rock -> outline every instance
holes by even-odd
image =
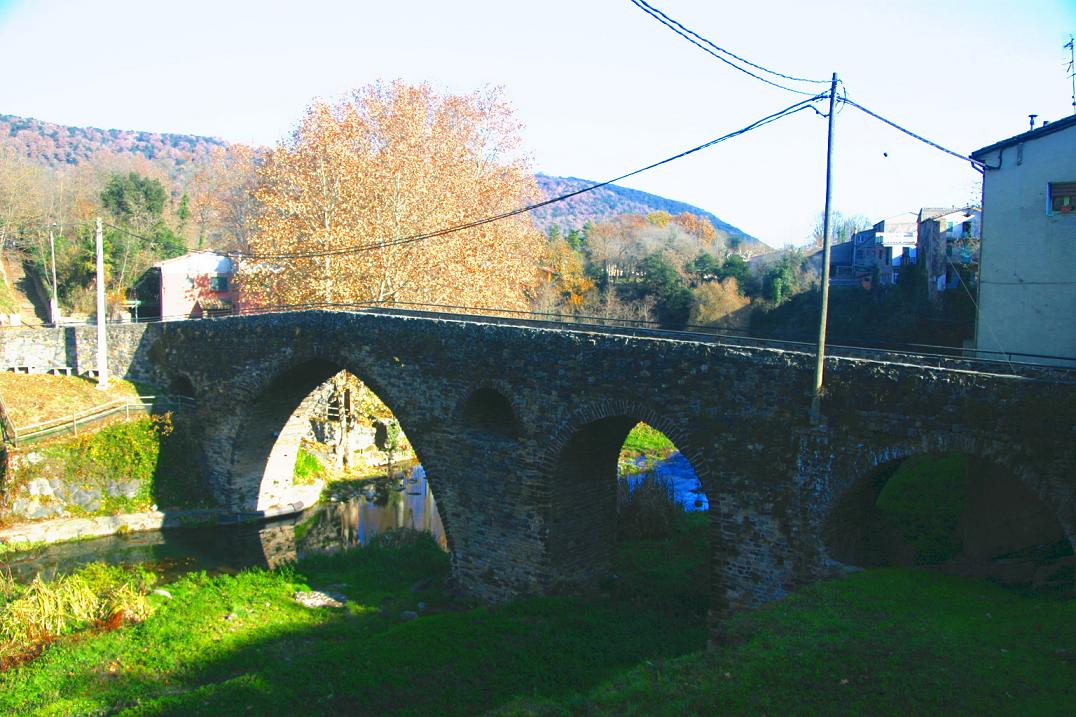
[[[415,582],[410,588],[410,593],[416,593],[429,588],[431,584],[431,580],[428,578],[424,578]]]
[[[88,512],[92,512],[98,509],[101,504],[101,492],[97,489],[89,488],[91,489],[80,489],[75,491],[70,500],[75,505]]]
[[[34,509],[28,516],[29,518],[34,519],[50,518],[54,516],[63,514],[64,511],[62,506],[57,504],[43,504]]]
[[[418,615],[416,612],[407,610],[409,611],[402,611],[400,614],[400,620],[405,622],[417,619]]]
[[[53,490],[51,484],[46,480],[42,478],[37,478],[26,484],[26,489],[30,496],[42,496],[51,497],[53,494]]]
[[[343,607],[347,601],[347,597],[339,593],[320,591],[301,591],[293,594],[293,599],[300,604],[310,608],[321,607],[330,607],[339,608]]]
[[[424,612],[426,609],[426,603],[424,602],[418,602],[417,607],[419,613]]]
[[[157,588],[152,591],[152,594],[160,596],[170,600],[172,596],[170,592],[162,588]]]

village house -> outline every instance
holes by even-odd
[[[982,236],[975,345],[981,355],[1076,366],[1076,195],[1076,115],[1042,126],[975,151],[971,157],[985,164],[982,211]]]
[[[977,207],[961,208],[924,208],[920,210],[918,221],[917,254],[925,264],[928,297],[933,302],[939,301],[942,293],[949,290],[961,289],[961,272],[968,277],[966,290],[970,291],[972,285],[977,284],[977,277],[981,231],[981,210]]]
[[[156,263],[137,280],[134,289],[134,300],[130,302],[135,320],[195,318],[232,311],[235,300],[233,281],[235,262],[226,255],[208,251],[198,251]]]
[[[854,234],[852,240],[854,247],[854,268],[857,280],[866,288],[871,287],[876,279],[880,286],[892,286],[899,281],[900,272],[903,267],[916,262],[917,253],[916,248],[918,228],[918,215],[911,213],[903,213],[882,220],[870,228]]]

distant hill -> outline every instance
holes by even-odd
[[[53,168],[85,162],[102,152],[140,156],[163,165],[174,179],[182,178],[191,163],[209,154],[214,148],[232,146],[224,140],[206,136],[69,126],[20,116],[0,114],[0,146],[12,148],[17,155],[39,165]],[[703,216],[710,220],[715,228],[741,240],[745,246],[760,252],[770,248],[754,237],[723,221],[711,213],[686,203],[615,185],[605,187],[533,212],[536,224],[543,230],[555,224],[565,229],[581,228],[588,221],[604,221],[624,213],[645,214],[655,211],[665,211],[674,214],[685,212]],[[537,174],[539,188],[549,197],[561,195],[590,185],[595,182],[572,177],[557,177]]]
[[[39,165],[54,168],[65,165],[74,165],[89,160],[100,152],[110,152],[118,154],[133,154],[166,164],[175,173],[188,163],[209,153],[213,148],[230,146],[224,140],[203,136],[70,126],[12,115],[0,114],[0,144],[13,149],[17,155]]]
[[[740,229],[725,222],[709,212],[689,204],[648,193],[615,185],[610,185],[534,211],[535,222],[544,229],[552,225],[558,225],[565,229],[581,228],[587,221],[605,221],[621,214],[645,214],[655,211],[664,211],[674,215],[686,212],[702,216],[710,220],[715,228],[741,240],[744,245],[757,251],[770,249],[764,243]],[[537,178],[539,187],[547,197],[559,196],[591,185],[596,182],[572,177],[555,177],[538,173]]]

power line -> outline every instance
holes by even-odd
[[[601,182],[536,203],[450,227],[400,238],[329,250],[272,254],[250,254],[239,252],[233,255],[250,260],[275,260],[326,257],[378,250],[419,242],[477,227],[536,210],[615,183],[682,158],[806,109],[814,109],[811,103],[827,97],[829,93],[823,93],[794,104],[784,109],[762,118],[742,128],[662,160],[611,179]]]
[[[792,88],[767,79],[727,59],[724,54],[765,73],[788,80],[802,82],[828,84],[830,80],[825,80],[795,77],[774,71],[745,59],[717,45],[708,39],[685,26],[643,0],[629,0],[635,5],[656,20],[674,32],[720,61],[741,72],[769,85],[791,92],[809,96],[810,92]]]
[[[984,163],[967,156],[946,148],[878,114],[868,109],[848,98],[845,96],[839,99],[841,103],[850,105],[858,109],[868,115],[930,146],[943,152],[968,162],[981,172],[989,167]]]

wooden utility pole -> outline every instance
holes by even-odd
[[[1069,60],[1067,64],[1067,73],[1072,85],[1072,100],[1073,114],[1076,115],[1076,45],[1074,45],[1074,39],[1072,34],[1070,34],[1068,43],[1064,44],[1064,48],[1069,50]]]
[[[50,319],[53,325],[58,325],[60,316],[58,298],[58,291],[56,275],[54,232],[50,227],[49,234],[51,261],[52,295],[50,306]]]
[[[821,418],[821,401],[823,390],[823,381],[826,333],[829,293],[829,278],[832,224],[831,218],[832,169],[835,115],[835,96],[838,79],[835,71],[832,76],[829,104],[826,173],[823,237],[823,252],[821,272],[821,306],[814,383],[810,412],[810,420],[813,425],[819,423]]]
[[[97,352],[98,388],[102,390],[108,388],[107,345],[105,283],[103,252],[103,237],[102,220],[98,217],[96,221],[96,258],[97,304]]]

